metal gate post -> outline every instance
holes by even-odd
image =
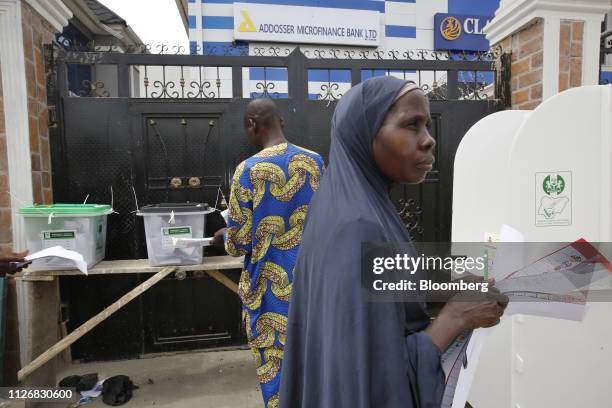
[[[131,91],[130,70],[130,65],[129,65],[122,61],[117,65],[118,85],[118,97],[123,97],[127,98],[131,97]]]
[[[243,98],[243,86],[242,69],[242,65],[238,64],[232,66],[232,98]]]
[[[459,71],[455,70],[448,70],[447,79],[447,100],[455,100],[459,99],[458,78]]]
[[[299,47],[296,47],[287,59],[288,63],[288,86],[289,98],[296,100],[302,100],[306,99],[308,92],[307,62],[307,59],[301,51]]]

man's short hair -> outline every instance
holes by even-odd
[[[278,126],[282,118],[281,112],[273,101],[268,98],[262,98],[260,99],[256,99],[252,101],[247,105],[244,121],[245,127],[247,126],[250,118],[260,126],[268,128],[272,128]]]

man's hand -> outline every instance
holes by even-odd
[[[225,250],[224,241],[224,236],[227,229],[228,228],[221,228],[214,233],[213,240],[211,241],[211,245],[221,250]]]
[[[9,256],[0,257],[0,276],[4,276],[7,274],[11,275],[15,273],[20,272],[25,268],[27,268],[31,261],[28,261],[24,258],[28,255],[28,251],[25,251],[21,253],[14,253]]]

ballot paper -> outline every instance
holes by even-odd
[[[209,237],[207,238],[172,238],[173,247],[177,248],[198,247],[210,246],[213,238]]]
[[[83,256],[79,253],[74,251],[68,250],[60,246],[56,246],[47,248],[40,251],[32,254],[24,258],[29,261],[34,261],[38,259],[47,258],[53,257],[60,258],[71,261],[74,264],[75,268],[79,269],[82,273],[86,275],[88,274],[87,265],[85,261]]]
[[[582,238],[545,256],[525,267],[508,274],[504,279],[497,282],[495,286],[511,300],[507,315],[521,314],[557,318],[578,321],[583,320],[586,310],[586,304],[592,284],[610,277],[612,273],[612,264],[592,245]]]

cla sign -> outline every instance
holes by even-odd
[[[435,22],[435,27],[439,27],[435,32],[434,44],[436,49],[449,50],[484,51],[489,50],[489,44],[484,35],[483,29],[492,17],[484,16],[452,15],[443,13],[439,13],[434,16]]]
[[[486,20],[484,24],[481,26],[483,20],[482,20],[478,18],[469,18],[464,21],[464,29],[467,34],[471,34],[484,35],[483,29],[486,24],[488,24],[488,20]]]

